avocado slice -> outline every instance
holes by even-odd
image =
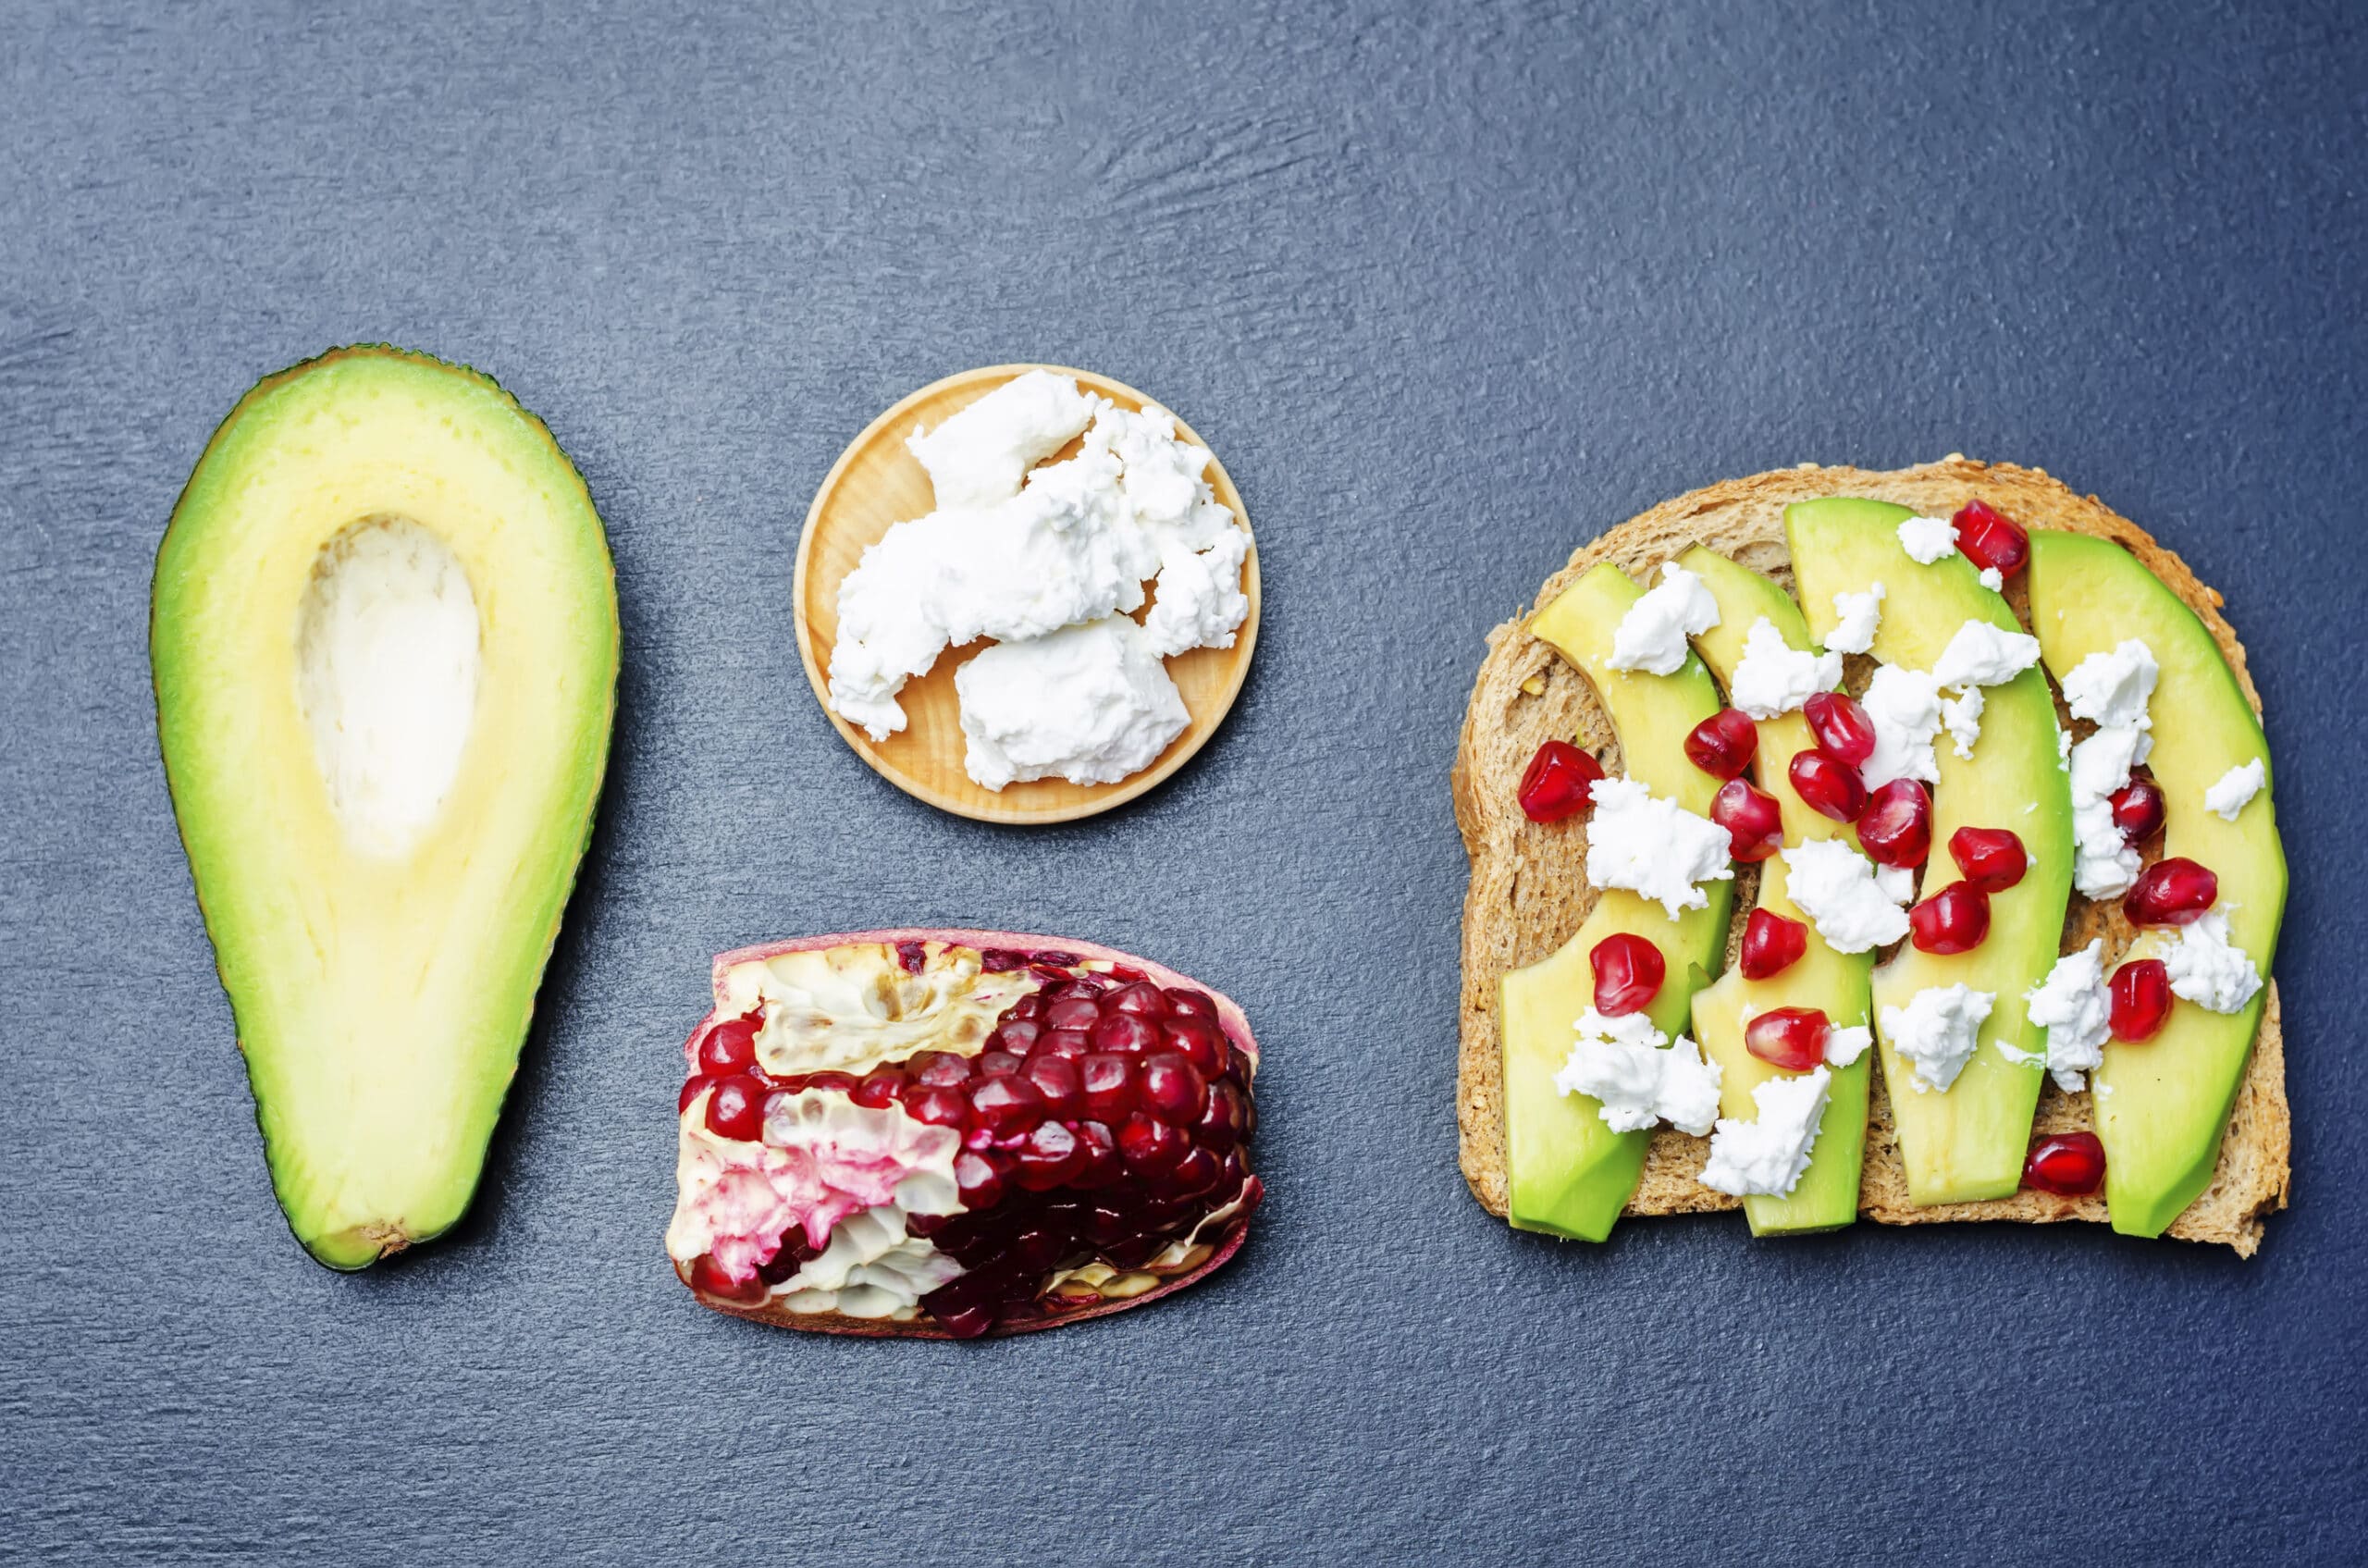
[[[1786,870],[1780,858],[1761,861],[1758,906],[1808,927],[1805,955],[1780,973],[1762,981],[1748,980],[1737,969],[1693,995],[1693,1036],[1721,1068],[1721,1109],[1726,1116],[1749,1121],[1758,1114],[1751,1093],[1770,1079],[1791,1075],[1750,1054],[1744,1043],[1746,1017],[1785,1006],[1816,1007],[1837,1028],[1868,1024],[1870,954],[1838,954],[1818,935],[1813,922],[1786,896]],[[1807,1169],[1788,1195],[1753,1194],[1742,1201],[1755,1236],[1836,1229],[1854,1221],[1857,1213],[1872,1053],[1845,1067],[1831,1068],[1831,1093]],[[1720,605],[1720,623],[1694,642],[1721,687],[1730,687],[1750,631],[1762,617],[1796,650],[1815,648],[1799,607],[1777,583],[1699,546],[1679,562],[1698,575]],[[1758,747],[1750,770],[1755,784],[1777,798],[1786,846],[1840,835],[1844,826],[1807,807],[1793,789],[1785,770],[1792,756],[1817,744],[1803,712],[1797,710],[1758,723]]]
[[[620,648],[613,572],[603,529],[583,481],[546,428],[488,377],[417,354],[367,346],[338,351],[262,381],[239,402],[203,451],[159,548],[153,591],[151,648],[161,746],[176,814],[246,1062],[275,1188],[292,1231],[320,1263],[352,1269],[448,1228],[470,1203],[589,829],[607,757]]]
[[[2161,668],[2150,710],[2154,717],[2149,767],[2165,796],[2165,855],[2195,859],[2218,876],[2217,908],[2228,917],[2231,942],[2247,952],[2266,982],[2271,970],[2287,891],[2287,867],[2267,784],[2229,823],[2203,807],[2203,795],[2228,769],[2270,757],[2260,722],[2213,637],[2197,616],[2135,557],[2111,539],[2036,529],[2028,570],[2032,619],[2046,665],[2060,680],[2087,656],[2133,637],[2144,640]],[[2096,1128],[2107,1155],[2107,1199],[2113,1228],[2128,1235],[2156,1236],[2207,1188],[2266,1000],[2266,986],[2242,1011],[2227,1016],[2179,1000],[2158,1035],[2140,1043],[2108,1042],[2094,1079]],[[2124,960],[2154,956],[2163,944],[2153,932],[2141,932]]]
[[[1672,1037],[1687,1027],[1691,986],[1723,959],[1733,884],[1707,883],[1708,905],[1671,920],[1661,907],[1618,889],[1606,889],[1578,932],[1556,954],[1505,976],[1500,986],[1499,1025],[1504,1058],[1510,1222],[1517,1228],[1590,1241],[1604,1241],[1639,1180],[1649,1133],[1614,1133],[1604,1124],[1594,1097],[1560,1094],[1551,1080],[1569,1056],[1575,1021],[1594,1000],[1590,952],[1601,939],[1619,931],[1641,934],[1661,950],[1666,965],[1664,986],[1648,1010],[1655,1027]],[[1689,810],[1707,815],[1717,783],[1685,758],[1682,743],[1694,727],[1720,706],[1716,690],[1697,654],[1669,676],[1609,667],[1616,626],[1643,592],[1619,566],[1599,563],[1532,619],[1531,632],[1556,647],[1589,679],[1619,734],[1627,774]],[[1570,852],[1582,852],[1573,822]]]
[[[2022,883],[1990,900],[1991,926],[1984,943],[1967,954],[1937,957],[1903,943],[1895,957],[1872,973],[1878,1043],[1911,1202],[1932,1204],[2004,1197],[2017,1189],[2043,1073],[2040,1066],[2017,1064],[1992,1046],[1998,1041],[2024,1052],[2043,1052],[2044,1031],[2029,1024],[2023,993],[2041,981],[2057,957],[2075,860],[2068,780],[2060,766],[2056,713],[2045,677],[2037,666],[1986,690],[1979,740],[1972,759],[1958,759],[1944,732],[1939,745],[1931,855],[1921,885],[1928,894],[1956,879],[1946,841],[1959,826],[2004,827],[2019,835],[2030,860]],[[1979,619],[2005,630],[2021,630],[2002,596],[1980,584],[1976,567],[1960,553],[1922,565],[1906,553],[1895,534],[1909,509],[1865,500],[1838,498],[1793,504],[1784,516],[1799,595],[1812,632],[1821,640],[1836,627],[1833,596],[1883,582],[1886,591],[1872,655],[1885,662],[1928,672],[1963,623]],[[1882,1006],[1906,1007],[1918,991],[1960,982],[1995,996],[1976,1052],[1948,1092],[1919,1092],[1879,1025]]]

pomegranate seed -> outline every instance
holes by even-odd
[[[1027,955],[1028,959],[1032,965],[1065,969],[1078,966],[1082,961],[1078,955],[1057,950],[1035,950]]]
[[[2148,958],[2122,964],[2112,975],[2109,984],[2109,1025],[2113,1039],[2139,1043],[2152,1038],[2168,1019],[2173,999],[2166,965],[2160,959]]]
[[[1206,1106],[1192,1129],[1193,1140],[1202,1146],[1222,1152],[1232,1148],[1239,1142],[1244,1128],[1243,1099],[1240,1091],[1228,1081],[1218,1081],[1211,1087]]]
[[[1006,972],[1027,967],[1027,955],[1008,949],[986,949],[981,951],[981,969],[988,973]]]
[[[2130,783],[2108,796],[2113,817],[2126,843],[2134,845],[2151,837],[2162,830],[2166,815],[2166,803],[2163,791],[2152,779],[2133,779]]]
[[[1524,772],[1517,796],[1522,809],[1534,822],[1549,823],[1561,821],[1589,807],[1591,784],[1604,777],[1603,769],[1595,758],[1567,741],[1548,740],[1540,746]]]
[[[1661,989],[1667,969],[1663,954],[1643,935],[1619,932],[1601,940],[1592,948],[1589,957],[1594,978],[1594,1006],[1607,1017],[1630,1014],[1646,1008]]]
[[[1148,983],[1151,978],[1142,971],[1132,967],[1112,963],[1107,970],[1110,976],[1122,983]]]
[[[1024,1075],[1042,1095],[1047,1115],[1054,1118],[1067,1118],[1082,1114],[1085,1105],[1077,1059],[1059,1055],[1045,1055],[1030,1058],[1024,1069]]]
[[[1030,1081],[1016,1076],[988,1077],[973,1084],[969,1093],[972,1127],[998,1139],[1015,1137],[1025,1133],[1044,1118],[1045,1111],[1042,1095]]]
[[[761,1302],[767,1294],[767,1288],[762,1278],[753,1276],[746,1280],[734,1282],[725,1273],[710,1253],[700,1255],[692,1266],[692,1287],[700,1293],[719,1300],[748,1304]]]
[[[2029,535],[2019,525],[1979,500],[1973,500],[1956,512],[1951,521],[1957,531],[1957,549],[1979,569],[1995,569],[2004,576],[2011,577],[2022,570],[2029,556]]]
[[[1878,864],[1911,870],[1927,862],[1930,846],[1932,809],[1929,792],[1920,781],[1904,778],[1890,781],[1870,793],[1866,808],[1856,822],[1860,847]]]
[[[1206,1019],[1186,1018],[1169,1021],[1162,1029],[1163,1043],[1166,1048],[1179,1052],[1205,1077],[1214,1080],[1223,1074],[1227,1066],[1227,1044],[1221,1030]]]
[[[1806,1071],[1822,1063],[1830,1024],[1825,1013],[1816,1008],[1784,1007],[1763,1012],[1751,1019],[1745,1030],[1745,1047],[1751,1055],[1776,1067],[1794,1071]]]
[[[1071,1056],[1080,1056],[1092,1049],[1091,1037],[1086,1031],[1075,1030],[1051,1031],[1041,1038],[1039,1049],[1049,1054]]]
[[[1105,1016],[1093,1028],[1091,1039],[1093,1049],[1107,1052],[1138,1053],[1157,1048],[1161,1038],[1160,1027],[1137,1015],[1115,1012]]]
[[[1122,1013],[1139,1015],[1156,1020],[1166,1017],[1170,1009],[1165,996],[1158,988],[1143,981],[1123,986],[1107,999],[1106,1006]]]
[[[1781,811],[1774,797],[1758,789],[1749,781],[1738,778],[1721,786],[1713,798],[1709,818],[1730,833],[1732,857],[1738,861],[1754,862],[1766,859],[1782,846]]]
[[[1804,802],[1821,814],[1840,822],[1854,822],[1866,809],[1869,795],[1855,767],[1818,748],[1796,753],[1788,766],[1788,776],[1795,792]]]
[[[1222,1174],[1222,1167],[1217,1157],[1205,1149],[1197,1146],[1189,1148],[1172,1170],[1150,1183],[1155,1191],[1168,1198],[1186,1198],[1197,1196],[1214,1187]]]
[[[1116,1054],[1097,1053],[1086,1056],[1079,1061],[1079,1079],[1087,1115],[1095,1119],[1115,1126],[1122,1124],[1136,1106],[1136,1088],[1133,1070],[1134,1058]]]
[[[907,1081],[903,1069],[892,1065],[884,1065],[871,1070],[851,1092],[850,1098],[857,1104],[870,1108],[883,1108],[894,1102]]]
[[[1001,1049],[1018,1055],[1026,1055],[1046,1031],[1040,1020],[1012,1019],[1004,1022],[988,1036],[987,1046],[989,1050]]]
[[[2145,869],[2123,898],[2124,915],[2138,926],[2185,926],[2201,918],[2217,899],[2217,875],[2193,859],[2175,857],[2164,859]]]
[[[1727,707],[1705,719],[1691,731],[1683,743],[1685,755],[1702,772],[1723,781],[1739,777],[1753,760],[1758,746],[1758,728],[1751,719],[1738,710]]]
[[[1820,749],[1835,759],[1856,768],[1872,755],[1876,741],[1875,730],[1861,705],[1849,697],[1837,691],[1812,694],[1804,704],[1805,716]]]
[[[1955,955],[1973,950],[1986,938],[1990,922],[1989,895],[1977,886],[1963,881],[1950,884],[1910,908],[1911,941],[1918,950],[1938,955]]]
[[[1188,1127],[1198,1119],[1205,1107],[1206,1080],[1180,1053],[1162,1051],[1142,1059],[1139,1091],[1142,1111],[1178,1127]]]
[[[1030,1191],[1045,1191],[1061,1185],[1086,1164],[1089,1157],[1076,1134],[1060,1121],[1048,1119],[1033,1128],[1017,1152],[1014,1177],[1019,1186]]]
[[[2105,1172],[2105,1155],[2100,1140],[2094,1132],[2081,1130],[2041,1138],[2032,1145],[2023,1173],[2022,1187],[2074,1197],[2092,1193],[2102,1185]]]
[[[1178,1017],[1198,1017],[1215,1020],[1217,1016],[1217,1009],[1213,998],[1199,991],[1178,988],[1171,988],[1163,993],[1171,1009]]]
[[[1064,978],[1049,994],[1055,999],[1073,996],[1096,1001],[1098,1006],[1105,994],[1115,989],[1114,984],[1102,976],[1089,971]]]
[[[1065,995],[1050,1004],[1044,1016],[1044,1024],[1053,1029],[1069,1029],[1091,1030],[1103,1015],[1101,1006],[1095,1000],[1085,996]]]
[[[1098,1189],[1118,1179],[1124,1171],[1124,1165],[1116,1148],[1116,1139],[1109,1127],[1100,1121],[1088,1119],[1076,1123],[1074,1128],[1085,1158],[1069,1179],[1070,1186],[1085,1190]]]
[[[692,1076],[685,1080],[678,1095],[678,1117],[688,1111],[699,1093],[708,1088],[713,1080],[709,1076],[701,1074]]]
[[[970,1118],[970,1101],[961,1088],[944,1085],[931,1085],[907,1094],[902,1105],[906,1114],[927,1124],[963,1130],[968,1128]]]
[[[947,1053],[927,1052],[916,1054],[906,1064],[911,1082],[923,1087],[959,1087],[967,1083],[974,1074],[971,1058]]]
[[[925,967],[926,954],[925,944],[919,941],[909,941],[895,944],[895,951],[901,968],[910,974],[920,974]]]
[[[1806,953],[1807,931],[1805,924],[1759,907],[1750,914],[1741,945],[1739,966],[1746,980],[1764,980],[1782,971],[1802,957]]]
[[[1128,1117],[1116,1132],[1117,1146],[1128,1169],[1139,1177],[1163,1174],[1176,1167],[1190,1145],[1187,1137],[1178,1128],[1140,1111]]]
[[[1042,992],[1026,994],[1013,1004],[1004,1016],[1006,1021],[1016,1019],[1041,1020],[1048,1005],[1048,1000]]]
[[[757,1142],[761,1135],[766,1091],[755,1079],[743,1075],[734,1075],[715,1080],[705,1117],[709,1129],[719,1137],[744,1142]]]
[[[718,1022],[700,1042],[697,1053],[698,1071],[713,1075],[722,1075],[751,1070],[755,1062],[755,1043],[759,1026],[754,1019],[745,1017]]]
[[[2028,856],[2021,840],[2012,830],[1964,827],[1953,833],[1947,847],[1967,883],[1988,895],[2010,890],[2023,879],[2028,870]]]
[[[961,1200],[966,1208],[979,1210],[990,1208],[1001,1201],[1004,1191],[1003,1173],[982,1154],[966,1149],[956,1156],[954,1172]]]
[[[1005,1077],[1019,1072],[1025,1058],[1008,1052],[997,1050],[984,1053],[975,1061],[976,1076],[980,1079]]]

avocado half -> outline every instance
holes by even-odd
[[[534,999],[590,831],[610,744],[620,642],[612,559],[586,484],[545,426],[488,377],[423,355],[373,345],[338,350],[261,381],[214,433],[176,507],[156,557],[150,642],[161,746],[177,819],[245,1060],[278,1198],[297,1238],[324,1265],[354,1269],[449,1228],[467,1208],[529,1023]]]

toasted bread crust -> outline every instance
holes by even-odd
[[[1473,867],[1464,909],[1457,1112],[1462,1174],[1484,1208],[1501,1216],[1508,1207],[1501,1065],[1495,1014],[1501,976],[1554,952],[1583,923],[1597,897],[1583,877],[1583,839],[1576,824],[1532,824],[1514,804],[1520,774],[1543,739],[1572,737],[1619,769],[1615,733],[1585,678],[1526,629],[1527,612],[1492,631],[1466,712],[1451,781],[1457,823]],[[1978,496],[2026,525],[2111,537],[2129,549],[2203,620],[2256,711],[2260,706],[2242,647],[2219,610],[2223,600],[2174,553],[2092,496],[2083,498],[2041,471],[1952,457],[1893,473],[1807,464],[1725,482],[1665,501],[1584,546],[1540,589],[1532,610],[1550,601],[1596,563],[1612,560],[1636,576],[1698,543],[1790,585],[1782,509],[1793,502],[1837,495],[1877,499],[1943,517]],[[2286,1206],[2290,1184],[2290,1122],[2285,1092],[2279,997],[2273,982],[2210,1188],[2168,1227],[2172,1237],[2226,1244],[2249,1257],[2261,1243],[2263,1216]],[[1926,1207],[1910,1204],[1881,1074],[1875,1075],[1859,1213],[1882,1224],[1919,1224],[1960,1220],[2105,1221],[2105,1201],[2023,1191],[2004,1200]],[[1664,1127],[1653,1133],[1640,1185],[1624,1212],[1635,1216],[1736,1208],[1739,1202],[1696,1182],[1708,1142]],[[2042,1091],[2034,1127],[2043,1132],[2091,1126],[2087,1093],[2066,1095],[2051,1082]],[[2074,896],[2066,936],[2127,935],[2118,908]],[[1737,910],[1748,908],[1748,870],[1740,868]],[[2017,611],[2024,609],[2020,581],[2008,585]]]

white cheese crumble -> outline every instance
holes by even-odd
[[[1918,992],[1905,1009],[1885,1006],[1881,1011],[1881,1030],[1896,1053],[1915,1068],[1911,1083],[1919,1093],[1930,1089],[1949,1090],[1977,1048],[1979,1031],[1994,1006],[1994,994],[1976,991],[1960,982],[1945,987],[1929,987]]]
[[[1846,1068],[1856,1063],[1872,1044],[1872,1031],[1865,1026],[1843,1026],[1831,1029],[1827,1036],[1823,1054],[1825,1062],[1832,1068]]]
[[[1236,630],[1246,617],[1249,603],[1240,585],[1250,537],[1237,527],[1227,526],[1209,549],[1166,556],[1155,584],[1155,601],[1142,626],[1154,652],[1163,657],[1198,648],[1230,648],[1236,641]]]
[[[1626,778],[1605,778],[1591,784],[1592,816],[1586,826],[1586,876],[1597,888],[1622,888],[1660,904],[1672,920],[1684,909],[1707,907],[1708,896],[1696,884],[1705,881],[1732,881],[1731,839],[1728,830],[1666,799],[1652,796],[1646,785]]]
[[[1807,841],[1779,852],[1786,869],[1786,895],[1813,920],[1820,937],[1838,953],[1859,953],[1900,939],[1910,929],[1906,913],[1880,883],[1874,863],[1840,838]]]
[[[2231,1015],[2242,1009],[2263,987],[2260,976],[2251,957],[2230,942],[2230,925],[2226,912],[2215,908],[2181,930],[2177,940],[2165,945],[2161,953],[2174,994],[2214,1012]]]
[[[1993,592],[2003,592],[2004,582],[2004,574],[1995,566],[1982,568],[1978,574],[1980,582]]]
[[[1713,630],[1720,622],[1716,600],[1696,574],[1671,562],[1662,566],[1659,581],[1631,606],[1615,630],[1613,652],[1606,662],[1614,670],[1640,670],[1659,676],[1675,673],[1686,661],[1689,636]]]
[[[2258,757],[2246,763],[2230,769],[2205,791],[2203,806],[2227,821],[2234,822],[2246,806],[2266,784],[2265,763]]]
[[[1894,903],[1905,907],[1914,902],[1916,883],[1914,869],[1877,864],[1873,878],[1877,890]]]
[[[1832,597],[1838,623],[1823,643],[1830,651],[1844,653],[1867,653],[1870,648],[1878,630],[1881,601],[1886,596],[1883,583],[1875,580],[1864,593],[1839,592]]]
[[[1767,616],[1756,620],[1746,636],[1743,654],[1730,681],[1730,699],[1735,707],[1755,720],[1765,721],[1803,706],[1811,695],[1834,689],[1842,679],[1842,659],[1838,653],[1817,654],[1793,648]]]
[[[1984,620],[1968,620],[1961,624],[1932,668],[1931,676],[1937,685],[1951,688],[1968,688],[1998,685],[2009,681],[2039,661],[2041,651],[2037,638],[2022,632],[2004,630]]]
[[[1125,616],[1113,616],[1034,637],[997,643],[964,664],[956,673],[968,776],[988,789],[1000,790],[1010,783],[1059,776],[1079,784],[1116,782],[1151,764],[1188,725],[1190,714],[1146,633]]]
[[[1708,1160],[1697,1179],[1705,1186],[1734,1196],[1789,1194],[1807,1169],[1830,1095],[1832,1075],[1826,1068],[1818,1066],[1803,1076],[1770,1079],[1752,1091],[1758,1116],[1752,1122],[1722,1117],[1716,1122]]]
[[[1956,553],[1956,532],[1953,525],[1944,520],[1921,516],[1903,520],[1896,531],[1900,543],[1909,557],[1922,564],[1930,564]]]
[[[2140,857],[2126,842],[2111,813],[2110,796],[2129,784],[2131,768],[2152,751],[2151,719],[2146,709],[2160,672],[2147,644],[2128,638],[2112,650],[2091,653],[2061,680],[2069,711],[2098,725],[2096,733],[2069,749],[2070,793],[2078,847],[2074,881],[2080,894],[2095,900],[2118,896],[2133,885],[2141,865]]]
[[[2085,1074],[2102,1064],[2102,1048],[2109,1034],[2109,992],[2103,963],[2103,941],[2097,938],[2081,950],[2059,957],[2043,982],[2025,993],[2029,1022],[2048,1031],[2044,1064],[2060,1088],[2073,1093],[2086,1086]]]
[[[1697,1136],[1709,1132],[1717,1111],[1721,1068],[1706,1060],[1696,1043],[1681,1033],[1672,1045],[1642,1012],[1608,1019],[1591,1006],[1575,1023],[1576,1037],[1566,1062],[1553,1079],[1559,1093],[1590,1095],[1600,1101],[1600,1117],[1615,1132],[1643,1130],[1660,1119]]]
[[[1893,665],[1878,668],[1860,703],[1875,733],[1875,747],[1859,771],[1869,791],[1901,777],[1937,783],[1938,766],[1931,742],[1942,722],[1938,685],[1930,674]]]
[[[939,508],[982,508],[1017,496],[1027,472],[1084,431],[1106,400],[1080,391],[1074,377],[1034,369],[1004,384],[925,433],[917,426],[906,445],[930,475]]]
[[[1984,694],[1979,686],[1966,688],[1957,698],[1942,699],[1941,707],[1942,723],[1952,737],[1955,755],[1961,759],[1970,759],[1980,734],[1980,721],[1986,703]]]
[[[2146,710],[2159,675],[2159,667],[2148,646],[2140,639],[2125,639],[2112,650],[2091,653],[2061,680],[2062,689],[2071,714],[2104,727],[2131,725],[2143,730],[2152,727]]]

